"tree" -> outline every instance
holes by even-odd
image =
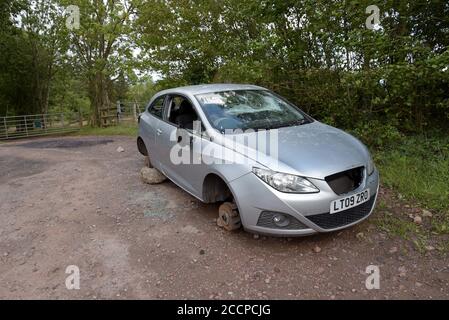
[[[48,109],[48,104],[50,92],[50,85],[55,74],[64,63],[64,57],[66,52],[64,31],[61,27],[62,23],[61,9],[53,1],[36,0],[38,1],[23,0],[21,1],[7,1],[2,3],[5,10],[1,18],[2,30],[0,60],[1,65],[0,82],[0,93],[7,107],[11,106],[6,113],[21,115],[35,113],[46,113]]]
[[[27,103],[29,99],[29,67],[30,63],[29,58],[29,50],[28,46],[23,46],[24,38],[24,33],[14,25],[14,21],[10,17],[17,14],[25,7],[26,3],[10,0],[0,2],[0,98],[2,102],[0,106],[1,115],[9,115],[22,114],[31,108]]]
[[[220,64],[220,57],[224,44],[221,37],[225,32],[226,26],[218,21],[225,7],[225,2],[219,1],[191,1],[169,0],[165,1],[151,0],[143,3],[138,7],[139,16],[136,25],[139,37],[138,42],[143,49],[141,59],[146,61],[146,67],[160,71],[173,79],[182,78],[177,84],[187,83],[196,84],[212,80]]]
[[[73,64],[86,77],[92,109],[92,123],[98,126],[100,125],[100,109],[110,106],[109,91],[109,84],[112,77],[117,76],[122,72],[130,72],[133,44],[130,37],[134,16],[134,2],[123,0],[83,0],[73,1],[61,1],[67,5],[78,5],[80,10],[80,28],[70,30],[69,38]]]
[[[32,91],[34,108],[35,112],[47,113],[51,82],[58,71],[66,62],[66,53],[68,48],[67,37],[67,30],[64,23],[63,10],[54,0],[27,0],[27,4],[24,9],[20,11],[19,18],[21,30],[25,33],[26,42],[31,49],[31,65],[33,78],[32,83]]]
[[[212,1],[150,0],[138,8],[139,16],[136,28],[139,34],[139,45],[145,49],[142,58],[148,67],[160,72],[164,79],[158,83],[167,86],[213,82],[249,82],[263,85],[280,93],[318,118],[333,124],[352,129],[369,121],[393,126],[405,131],[423,130],[431,118],[447,121],[449,112],[448,60],[449,24],[449,2],[441,0],[415,2],[388,0],[377,1],[380,13],[381,26],[375,30],[366,29],[366,8],[374,3],[368,0],[347,1],[343,0],[322,1],[306,0],[232,0]]]

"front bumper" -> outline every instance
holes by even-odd
[[[240,212],[243,227],[246,231],[262,234],[291,237],[296,236],[303,236],[321,232],[328,232],[335,231],[349,227],[362,221],[368,217],[374,209],[377,198],[379,183],[379,174],[377,168],[371,175],[367,177],[357,189],[345,195],[337,195],[329,186],[326,181],[317,179],[309,179],[312,183],[320,189],[320,193],[306,194],[295,194],[279,192],[265,183],[254,174],[249,173],[231,182],[230,185]],[[326,220],[326,216],[329,212],[331,202],[348,195],[362,191],[368,187],[370,190],[370,201],[353,208],[341,212],[337,215],[342,215],[346,214],[351,215],[350,219],[341,220],[342,224],[334,223],[321,223]],[[297,229],[290,229],[261,226],[259,218],[262,212],[277,212],[289,215],[298,220],[303,226]],[[338,217],[334,215],[328,217],[334,219]]]

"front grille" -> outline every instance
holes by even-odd
[[[363,175],[364,167],[358,167],[352,169],[341,172],[325,177],[326,181],[331,188],[337,195],[341,195],[353,191],[361,185],[363,179]]]
[[[292,216],[284,214],[286,216],[290,219],[290,223],[286,226],[285,227],[281,227],[277,225],[273,222],[273,218],[276,213],[277,212],[263,211],[260,215],[257,224],[257,226],[275,229],[294,230],[296,230],[307,229],[308,227]]]
[[[319,214],[315,215],[307,216],[308,219],[320,227],[324,229],[332,229],[348,225],[361,219],[367,216],[370,212],[373,206],[375,199],[376,195],[375,194],[371,196],[370,200],[358,206],[348,209],[344,211],[332,214],[328,213]]]

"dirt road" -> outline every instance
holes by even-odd
[[[384,234],[373,224],[374,217],[353,228],[341,232],[303,238],[286,239],[261,237],[257,239],[243,231],[229,233],[217,228],[215,221],[218,206],[202,204],[170,182],[152,186],[141,183],[139,173],[144,160],[137,152],[134,139],[122,137],[65,137],[12,142],[0,145],[0,298],[85,298],[90,299],[115,298],[206,298],[339,299],[350,298],[375,299],[402,298],[449,298],[449,268],[447,259],[434,252],[419,253],[407,242]],[[380,290],[367,290],[365,286],[367,265],[377,265],[380,270]],[[80,271],[80,290],[68,290],[65,285],[66,269],[70,265],[77,265]],[[387,193],[381,190],[380,197],[389,202]],[[119,146],[124,147],[124,152],[116,152]]]

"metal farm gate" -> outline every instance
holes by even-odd
[[[66,112],[64,113],[54,113],[26,115],[0,117],[0,140],[5,140],[19,138],[31,137],[55,134],[60,134],[77,131],[84,125],[90,121],[84,119],[83,115],[79,112]],[[123,101],[123,102],[117,101],[116,105],[112,104],[106,108],[100,110],[101,126],[104,127],[125,123],[137,123],[138,114],[143,111],[145,107],[145,103]]]
[[[54,113],[50,114],[43,114],[25,115],[0,117],[0,140],[3,140],[19,138],[40,136],[45,135],[65,133],[79,130],[82,123],[78,114],[70,113]]]

